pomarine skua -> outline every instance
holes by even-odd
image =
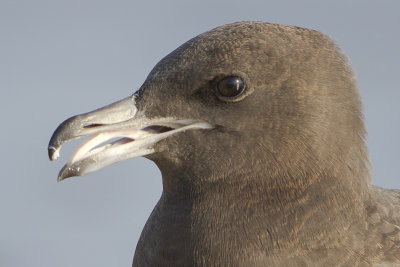
[[[67,119],[54,132],[48,147],[50,160],[56,159],[63,143],[76,138],[87,137],[60,172],[58,180],[83,175],[128,158],[143,156],[155,162],[162,173],[163,193],[146,224],[136,248],[132,266],[400,266],[400,190],[381,189],[370,184],[369,165],[361,103],[354,75],[345,57],[330,38],[317,31],[292,26],[255,22],[239,22],[221,26],[191,39],[161,60],[153,69],[139,90],[131,96],[103,108]]]

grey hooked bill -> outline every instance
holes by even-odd
[[[52,161],[59,157],[60,150],[63,144],[71,140],[83,137],[87,137],[87,139],[81,143],[61,170],[58,176],[58,181],[75,176],[81,176],[95,171],[120,161],[135,157],[144,156],[155,152],[153,145],[159,141],[173,134],[191,129],[210,129],[214,127],[209,123],[196,120],[169,118],[146,118],[143,113],[138,112],[135,102],[135,96],[134,95],[114,103],[96,110],[69,118],[59,125],[51,137],[48,148],[49,159]]]

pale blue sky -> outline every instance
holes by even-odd
[[[143,226],[161,193],[161,176],[155,165],[144,158],[132,159],[80,178],[69,179],[61,183],[56,182],[57,173],[77,143],[67,144],[61,152],[61,159],[51,164],[47,157],[47,144],[54,129],[66,118],[107,104],[127,96],[138,88],[154,65],[164,56],[189,38],[222,24],[243,20],[256,20],[295,25],[320,30],[332,37],[347,54],[356,73],[363,101],[368,133],[368,145],[373,168],[373,183],[385,187],[400,188],[400,178],[398,173],[400,142],[400,109],[398,104],[400,97],[400,1],[317,1],[210,1],[105,1],[101,0],[37,1],[1,0],[0,5],[0,46],[1,132],[2,148],[0,152],[1,166],[0,207],[0,266],[55,266],[59,267],[76,266],[130,266],[135,247]]]

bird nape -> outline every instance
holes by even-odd
[[[365,133],[361,104],[354,76],[345,57],[330,38],[316,31],[292,26],[255,22],[240,22],[222,26],[202,34],[185,43],[160,61],[154,68],[138,91],[129,97],[106,107],[68,119],[57,128],[49,142],[49,158],[56,159],[63,143],[79,137],[87,137],[60,172],[58,180],[86,174],[126,159],[143,156],[155,162],[162,173],[163,193],[146,224],[136,248],[132,266],[370,266],[375,265],[400,266],[400,190],[381,189],[370,184],[368,155],[364,140]]]

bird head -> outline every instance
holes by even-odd
[[[60,172],[58,180],[74,176],[81,176],[117,162],[139,156],[144,156],[154,161],[166,177],[182,172],[206,182],[222,179],[239,179],[250,176],[246,172],[259,172],[268,170],[269,177],[257,177],[267,183],[277,182],[296,186],[300,183],[307,183],[307,179],[298,179],[299,175],[310,177],[326,173],[330,176],[339,176],[346,169],[365,177],[366,151],[364,144],[364,130],[360,102],[352,71],[348,66],[346,59],[329,38],[319,32],[296,27],[255,22],[241,22],[222,26],[193,38],[162,59],[154,68],[138,91],[129,97],[105,107],[67,119],[56,129],[49,143],[49,156],[52,161],[56,158],[62,145],[72,139],[87,137]]]

